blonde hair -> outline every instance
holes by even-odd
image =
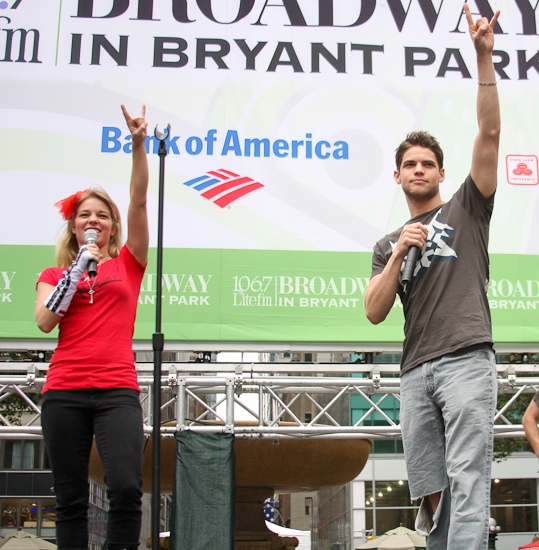
[[[66,225],[63,235],[58,240],[56,244],[56,257],[58,267],[69,267],[76,257],[79,250],[79,245],[75,235],[72,230],[74,221],[77,215],[79,208],[83,201],[89,198],[95,198],[100,200],[106,204],[110,213],[112,222],[112,233],[109,241],[108,250],[109,257],[115,258],[118,256],[122,245],[121,222],[119,211],[116,205],[107,192],[100,188],[92,188],[83,193],[76,204],[72,214]]]

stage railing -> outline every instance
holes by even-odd
[[[163,422],[160,432],[163,438],[173,437],[175,430],[186,430],[234,433],[237,438],[348,438],[391,439],[400,438],[400,425],[382,406],[390,397],[400,401],[399,367],[395,364],[322,363],[190,363],[164,363],[161,381],[161,407]],[[41,439],[39,395],[48,369],[47,363],[0,362],[0,439]],[[497,411],[494,421],[495,437],[524,437],[522,425],[512,421],[511,411],[519,397],[526,394],[530,400],[539,387],[539,368],[536,364],[501,365],[497,365],[499,394],[508,396],[507,402]],[[153,363],[136,363],[145,419],[145,436],[151,438],[153,426],[151,414],[152,409]],[[350,399],[353,395],[361,398],[361,417],[350,421]],[[298,412],[310,409],[309,418]]]

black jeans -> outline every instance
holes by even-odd
[[[60,550],[73,549],[88,549],[88,469],[90,452],[94,435],[103,464],[110,505],[108,519],[107,537],[109,548],[137,547],[139,543],[141,519],[143,431],[142,414],[138,392],[131,389],[89,389],[85,390],[49,390],[44,394],[42,404],[42,429],[53,474],[56,497],[56,523],[57,545]]]

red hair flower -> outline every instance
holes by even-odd
[[[67,221],[70,220],[72,216],[76,206],[82,196],[90,191],[89,189],[85,189],[77,192],[74,194],[59,201],[53,205],[59,208],[61,216]]]

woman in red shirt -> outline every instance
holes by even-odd
[[[147,129],[144,105],[140,116],[132,118],[122,104],[122,110],[131,133],[133,162],[128,213],[128,238],[123,246],[118,208],[103,189],[86,189],[56,203],[67,222],[65,233],[58,241],[56,251],[58,266],[45,269],[38,278],[37,289],[36,321],[40,329],[47,333],[59,325],[58,345],[53,355],[43,391],[42,412],[42,429],[53,474],[56,497],[56,535],[59,549],[88,549],[88,463],[94,436],[103,464],[110,503],[106,543],[110,550],[136,549],[139,544],[141,518],[143,427],[137,378],[132,348],[132,340],[139,290],[147,261],[149,238],[146,204],[148,181],[148,168],[145,144]]]

